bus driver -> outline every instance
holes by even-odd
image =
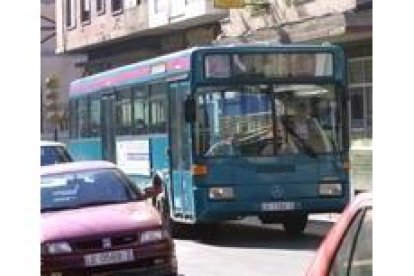
[[[288,132],[297,139],[300,143],[305,144],[304,146],[310,147],[315,153],[319,153],[328,152],[330,149],[330,145],[327,138],[320,125],[316,119],[310,115],[310,110],[307,104],[303,102],[299,102],[296,107],[295,114],[287,123]]]

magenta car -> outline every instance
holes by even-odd
[[[113,275],[177,275],[177,264],[173,241],[157,210],[146,199],[155,195],[149,191],[143,193],[135,187],[129,179],[112,163],[101,161],[85,161],[41,167],[41,274],[54,276],[63,275],[92,275],[96,274]]]

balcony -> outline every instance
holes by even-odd
[[[161,33],[168,31],[178,30],[210,23],[216,22],[224,17],[228,16],[228,11],[223,9],[218,9],[214,8],[214,0],[156,0],[154,1],[150,1],[149,6],[149,27]]]

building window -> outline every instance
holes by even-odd
[[[170,2],[170,17],[176,17],[183,16],[185,13],[185,8],[187,4],[188,3],[184,0],[175,0]]]
[[[122,12],[123,8],[123,0],[111,0],[112,2],[111,1],[112,7],[112,13],[117,13]]]
[[[156,14],[160,12],[160,1],[158,0],[154,0],[154,13]]]
[[[105,0],[96,0],[96,10],[98,14],[101,14],[105,13]]]
[[[350,135],[351,139],[372,138],[372,57],[359,57],[349,59],[348,67],[350,104],[349,110],[350,120]]]
[[[75,11],[74,0],[66,0],[65,3],[65,19],[66,27],[69,28],[73,28],[75,25]]]
[[[81,21],[82,23],[86,23],[90,22],[90,7],[91,3],[90,0],[80,0],[81,8]]]

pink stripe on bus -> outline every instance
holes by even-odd
[[[129,71],[119,72],[106,77],[100,78],[94,81],[91,81],[87,83],[82,83],[71,86],[71,94],[74,95],[85,93],[86,91],[97,90],[110,86],[119,84],[136,78],[143,77],[150,75],[151,71],[150,66],[142,66],[144,67],[135,68]],[[175,71],[188,70],[190,67],[190,60],[189,55],[185,57],[180,57],[166,62],[166,69],[168,72]]]
[[[168,61],[166,65],[167,69],[167,71],[184,70],[189,69],[190,67],[190,58],[188,57],[181,57],[176,59]]]

